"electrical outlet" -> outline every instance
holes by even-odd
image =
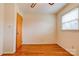
[[[74,46],[72,46],[72,49],[74,49]]]

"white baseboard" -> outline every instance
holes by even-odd
[[[14,51],[10,51],[12,52],[8,51],[7,52],[3,52],[3,54],[13,54],[17,52]]]
[[[65,48],[61,45],[60,44],[56,44],[58,45],[68,52],[69,53],[73,55],[74,56],[76,56],[76,54],[69,50],[70,49]]]
[[[57,44],[55,43],[22,43],[25,44]]]

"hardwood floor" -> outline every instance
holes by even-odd
[[[56,44],[47,44],[45,45],[23,45],[20,49],[19,48],[15,54],[5,54],[2,56],[72,56],[72,55],[59,46]]]

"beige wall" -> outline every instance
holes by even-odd
[[[46,14],[33,14],[35,13],[31,14],[33,13],[29,14],[31,13],[27,14],[24,16],[23,25],[23,44],[55,44],[56,34],[56,30],[55,32],[56,28],[56,23],[55,16],[54,15]]]
[[[70,10],[73,8],[78,7],[79,5],[79,4],[69,4],[63,8],[58,14],[57,12],[57,44],[58,44],[65,49],[74,55],[78,55],[77,52],[79,52],[79,49],[78,51],[79,47],[79,31],[62,31],[61,28],[61,15]]]
[[[3,52],[3,35],[4,31],[3,33],[3,28],[4,16],[4,4],[0,4],[0,56]]]

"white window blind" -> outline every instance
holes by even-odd
[[[79,8],[76,8],[72,10],[62,16],[62,29],[65,30],[78,30],[79,28],[79,13],[78,15],[79,11]]]

